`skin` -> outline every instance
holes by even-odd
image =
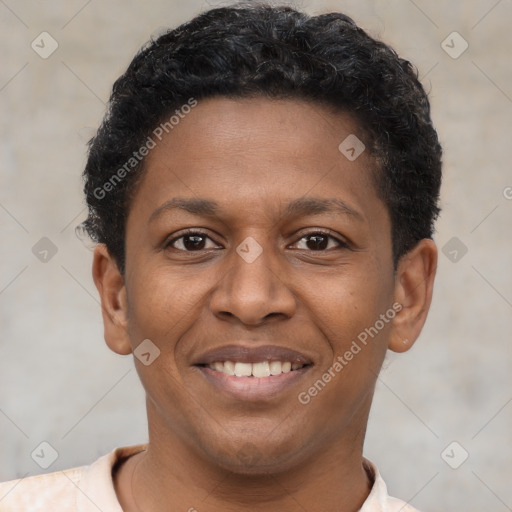
[[[353,118],[300,100],[240,99],[215,98],[202,101],[147,156],[145,173],[131,203],[126,228],[126,271],[123,277],[105,246],[100,243],[94,252],[93,277],[101,297],[106,343],[116,353],[129,354],[146,338],[160,349],[160,356],[147,366],[135,359],[136,368],[146,392],[149,433],[148,449],[127,459],[114,476],[117,494],[124,511],[160,512],[169,510],[248,511],[279,510],[358,511],[373,485],[362,466],[362,447],[375,383],[387,349],[400,352],[410,349],[423,327],[431,301],[438,252],[432,240],[421,240],[393,269],[390,219],[386,206],[378,196],[370,174],[375,163],[367,151],[351,162],[337,148],[350,133],[364,140]],[[291,386],[268,399],[256,402],[236,400],[218,391],[191,362],[208,349],[238,340],[255,345],[273,344],[298,350],[312,359],[313,366]],[[305,406],[297,399],[342,356],[361,332],[374,324],[397,301],[403,309]],[[303,198],[341,199],[355,214],[336,212],[284,215],[287,202]],[[175,197],[215,200],[221,209],[215,216],[196,215],[178,208],[149,219],[161,205]],[[249,236],[263,248],[260,256],[249,264],[235,250]],[[183,238],[166,247],[166,242],[181,235],[186,227],[205,233],[198,248]],[[320,249],[308,235],[329,230]]]

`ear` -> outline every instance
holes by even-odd
[[[432,299],[434,281],[437,265],[437,247],[431,239],[422,239],[406,254],[399,261],[395,279],[395,286],[394,301],[402,306],[394,318],[388,348],[396,352],[404,352],[411,348],[418,337],[425,323]]]
[[[93,279],[100,295],[104,328],[104,337],[106,342],[110,349],[119,354],[126,355],[132,352],[127,331],[127,311],[126,288],[124,283],[124,279],[118,269],[117,264],[109,252],[105,244],[98,244],[94,251],[92,271]]]

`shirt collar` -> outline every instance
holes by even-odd
[[[77,511],[82,512],[98,512],[98,510],[112,512],[123,512],[116,495],[112,473],[114,467],[118,462],[146,449],[148,444],[141,444],[132,446],[117,448],[108,454],[101,457],[90,465],[85,467],[80,482],[74,482],[79,490],[77,501]],[[396,511],[405,512],[418,512],[413,508],[400,500],[389,497],[386,484],[382,478],[378,469],[372,462],[363,457],[363,466],[372,484],[371,492],[358,512],[392,512]]]

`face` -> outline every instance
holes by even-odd
[[[397,276],[393,270],[390,217],[372,182],[373,160],[366,150],[354,160],[351,150],[341,152],[339,146],[349,135],[364,139],[353,119],[298,100],[240,99],[215,98],[201,101],[148,154],[144,175],[131,203],[126,230],[126,270],[124,279],[117,277],[117,305],[103,303],[112,313],[105,318],[107,343],[120,354],[135,350],[144,339],[146,365],[136,358],[136,367],[147,394],[150,439],[173,439],[203,458],[234,471],[255,471],[259,468],[289,468],[340,442],[348,447],[361,444],[376,379],[391,339],[398,345],[400,318],[407,318],[406,288],[410,282],[400,266]],[[95,279],[101,292],[107,274],[115,275],[115,265],[101,249],[95,254]],[[414,325],[402,350],[413,341],[422,326]]]

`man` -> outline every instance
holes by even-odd
[[[84,227],[98,244],[94,252],[93,277],[101,298],[106,342],[115,353],[132,354],[147,397],[149,443],[118,449],[89,466],[2,484],[2,511],[36,510],[137,512],[190,511],[414,511],[408,504],[389,496],[377,468],[361,454],[376,380],[387,350],[408,351],[421,332],[431,301],[438,252],[432,238],[441,181],[441,149],[430,119],[428,99],[411,65],[383,43],[374,40],[342,13],[312,17],[287,7],[239,5],[211,10],[146,45],[114,85],[108,113],[91,144],[84,176],[89,215]]]

